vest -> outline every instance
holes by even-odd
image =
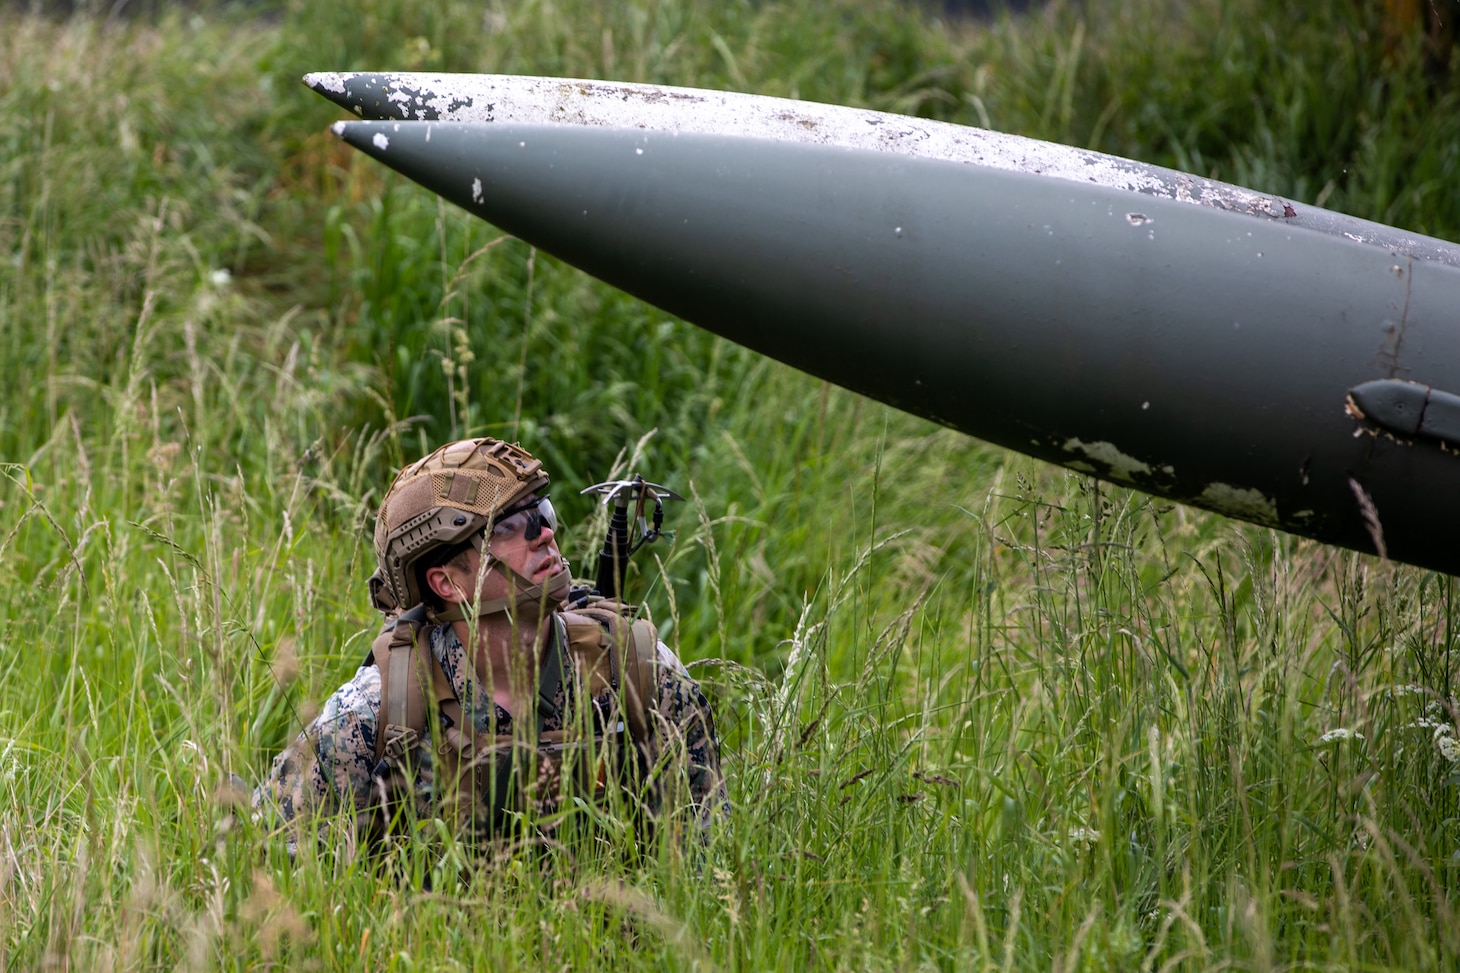
[[[434,792],[440,816],[458,830],[486,818],[492,832],[499,833],[535,799],[557,791],[566,772],[572,793],[600,800],[610,780],[645,765],[657,704],[657,632],[649,621],[636,618],[637,608],[604,598],[556,614],[553,636],[543,663],[535,723],[528,724],[532,732],[486,737],[475,732],[429,642],[432,625],[422,605],[401,614],[378,635],[364,664],[375,664],[381,677],[381,703],[375,738],[378,830],[394,831],[403,810],[410,807],[415,775],[411,757],[428,730],[433,749]],[[573,679],[580,711],[564,729],[548,731],[543,728],[565,678]],[[619,705],[588,733],[582,725],[592,714],[581,709],[609,689]],[[522,714],[514,723],[531,720],[534,714]],[[632,747],[624,747],[625,725]]]

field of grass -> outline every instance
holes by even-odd
[[[723,87],[915,113],[1078,144],[1183,168],[1455,240],[1460,233],[1460,85],[1380,3],[1171,0],[1056,2],[1028,18],[946,24],[894,0],[670,0],[290,3],[273,8],[173,10],[143,20],[47,19],[0,7],[0,969],[347,969],[1454,970],[1460,963],[1460,629],[1456,581],[1173,506],[980,444],[774,365],[609,289],[447,206],[330,138],[337,111],[297,83],[305,71],[379,68],[559,74]],[[676,543],[643,562],[633,589],[715,698],[735,813],[700,852],[631,835],[510,857],[471,852],[428,832],[379,859],[349,855],[342,837],[291,862],[228,781],[256,781],[318,703],[355,669],[379,623],[367,603],[370,518],[392,468],[444,439],[473,433],[517,438],[550,465],[574,563],[587,565],[601,535],[577,490],[626,463],[694,498],[670,513]]]

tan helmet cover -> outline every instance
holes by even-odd
[[[374,545],[384,594],[388,594],[395,608],[404,609],[424,602],[416,569],[423,558],[443,548],[458,545],[490,524],[495,516],[521,498],[548,485],[550,479],[539,461],[517,445],[487,438],[451,442],[401,470],[388,489],[377,517]]]

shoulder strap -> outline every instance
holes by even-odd
[[[398,773],[427,730],[428,721],[440,718],[431,731],[442,733],[433,756],[439,810],[446,820],[467,821],[495,768],[511,770],[511,761],[482,760],[477,752],[474,729],[465,721],[452,684],[423,633],[431,627],[424,609],[414,609],[398,617],[394,626],[378,636],[367,659],[379,669],[381,684],[381,705],[375,740],[376,774],[400,784]],[[505,795],[508,789],[499,780],[498,793]],[[463,787],[463,773],[470,783]]]
[[[632,621],[629,651],[624,654],[626,682],[631,688],[631,693],[637,693],[637,700],[630,698],[628,708],[631,731],[638,742],[648,742],[653,730],[651,714],[658,709],[658,636],[653,624],[643,618]]]
[[[636,608],[605,599],[577,607],[564,615],[568,630],[570,647],[585,681],[591,688],[603,662],[607,662],[608,681],[621,695],[625,720],[634,740],[639,743],[649,742],[653,729],[651,713],[657,708],[657,632],[650,621],[635,618]]]
[[[412,749],[425,731],[428,717],[424,682],[429,681],[432,693],[442,703],[455,700],[449,682],[429,646],[419,635],[428,623],[424,610],[418,607],[400,615],[391,628],[382,631],[373,644],[369,658],[379,670],[381,682],[381,708],[376,732],[375,747],[377,763],[390,753],[399,759]],[[454,722],[459,722],[451,712]]]
[[[554,700],[563,682],[563,651],[571,649],[562,645],[554,627],[552,640],[546,648],[548,654],[539,677],[539,690],[534,717],[536,725],[536,735],[539,740],[543,737],[545,724],[549,717],[559,715]]]

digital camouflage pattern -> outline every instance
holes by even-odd
[[[377,729],[382,702],[380,670],[370,663],[327,699],[318,717],[276,758],[266,781],[254,792],[253,804],[262,815],[274,810],[287,824],[314,814],[352,808],[365,822],[367,811],[380,803],[384,785],[375,775]],[[679,764],[698,823],[703,827],[728,810],[728,799],[719,764],[718,745],[710,707],[700,688],[678,658],[661,642],[658,647],[658,696],[649,755],[650,766]],[[472,721],[477,732],[488,736],[513,733],[513,716],[479,691],[467,651],[449,624],[423,631],[459,699],[463,718]],[[412,754],[415,778],[411,793],[417,818],[432,818],[437,812],[432,741],[427,730]],[[547,718],[543,730],[559,730],[579,719],[572,679],[564,679],[554,702],[560,715]],[[590,700],[594,728],[600,728],[615,706],[608,692]],[[556,811],[556,787],[536,788],[540,798],[532,806],[538,818]],[[554,629],[556,639],[566,638],[560,616]],[[677,777],[671,773],[655,779],[663,781]]]

